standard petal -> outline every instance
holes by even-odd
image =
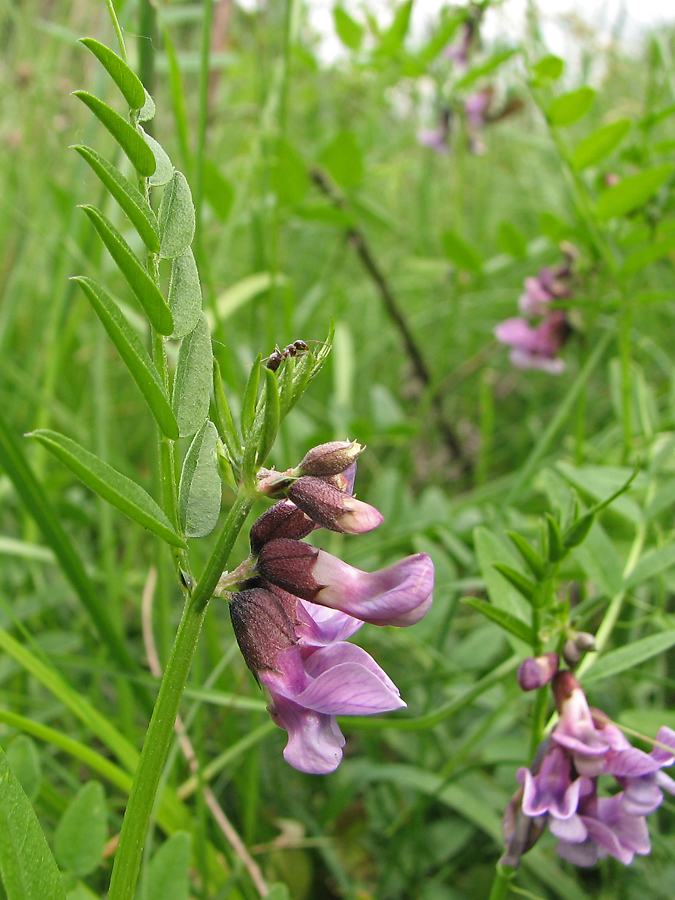
[[[373,573],[363,572],[320,550],[312,572],[316,581],[324,585],[314,598],[314,602],[336,609],[372,624],[404,626],[416,623],[425,615],[431,605],[434,576],[433,564],[428,554],[419,554],[408,557],[386,568]]]

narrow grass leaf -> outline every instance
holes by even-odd
[[[206,157],[203,161],[203,188],[204,196],[221,222],[225,222],[229,217],[234,200],[235,193],[231,182],[224,177],[216,165]]]
[[[666,257],[671,255],[675,250],[675,236],[669,237],[655,241],[646,246],[633,251],[627,256],[622,267],[622,275],[626,277],[633,275],[655,262]]]
[[[153,186],[160,186],[168,184],[173,175],[174,169],[173,165],[168,155],[162,146],[152,136],[148,134],[139,126],[139,133],[150,149],[155,161],[155,169],[152,175],[148,179],[149,184]]]
[[[171,338],[182,338],[195,328],[200,318],[202,307],[202,294],[199,274],[192,249],[188,247],[183,253],[175,257],[172,262],[168,294],[168,303],[173,316],[174,328]]]
[[[611,154],[614,149],[618,146],[631,129],[632,124],[629,119],[622,119],[597,129],[577,144],[572,155],[572,166],[579,171],[590,166],[595,165]]]
[[[88,164],[123,210],[135,228],[148,249],[152,252],[159,252],[159,244],[158,223],[154,212],[138,189],[120,172],[105,159],[92,149],[82,145],[76,145],[72,147]]]
[[[628,176],[602,194],[597,202],[596,209],[597,217],[601,220],[624,216],[647,202],[657,190],[663,186],[673,173],[673,166],[671,162],[647,169],[635,175]]]
[[[241,457],[241,445],[223,387],[219,364],[214,356],[213,363],[214,418],[214,420],[221,438],[226,446],[231,459],[238,465]]]
[[[61,876],[34,811],[18,780],[10,769],[4,752],[0,748],[0,872],[7,900],[67,900]]]
[[[90,37],[80,38],[80,42],[92,52],[107,71],[132,109],[140,110],[145,103],[145,90],[141,81],[138,77],[122,58],[105,45]]]
[[[99,210],[94,207],[85,205],[81,207],[87,215],[99,234],[110,254],[124,276],[153,326],[160,334],[169,335],[173,330],[173,321],[171,311],[157,286],[121,235]]]
[[[533,548],[529,542],[518,533],[510,531],[507,534],[518,550],[521,556],[532,573],[538,581],[542,580],[545,575],[546,569],[544,561],[540,554]]]
[[[241,307],[269,289],[273,283],[273,275],[269,272],[259,272],[244,278],[219,295],[215,305],[219,321],[223,322]],[[284,283],[286,279],[284,275],[276,273],[276,284]]]
[[[527,644],[532,646],[533,640],[533,636],[532,629],[527,626],[522,620],[500,609],[489,603],[478,598],[470,597],[465,597],[461,599],[464,604],[474,609],[501,627]]]
[[[629,575],[625,582],[626,589],[631,589],[637,586],[672,567],[675,566],[675,542],[669,545],[655,550],[643,556]]]
[[[165,514],[144,489],[72,440],[62,435],[47,429],[39,429],[28,435],[36,438],[71,470],[84,483],[117,509],[171,545],[179,547],[186,547],[184,541],[174,530]]]
[[[0,462],[26,508],[40,529],[46,541],[52,549],[65,576],[72,586],[89,616],[101,641],[124,670],[134,672],[137,668],[126,645],[112,619],[100,592],[90,579],[79,556],[49,502],[44,488],[37,480],[25,457],[23,451],[0,411]],[[133,683],[139,697],[146,707],[150,703],[148,695],[144,688]]]
[[[102,860],[107,836],[107,824],[108,814],[105,796],[101,783],[89,780],[77,793],[60,820],[54,835],[54,853],[61,869],[78,877],[84,877],[94,871]]]
[[[191,858],[191,836],[186,832],[176,832],[162,845],[154,855],[149,865],[146,882],[146,900],[188,900],[189,894],[189,879],[188,875]]]
[[[172,401],[181,437],[193,436],[206,421],[208,415],[212,375],[213,358],[210,331],[205,317],[202,313],[195,328],[183,338],[179,352]]]
[[[153,176],[157,166],[154,155],[148,144],[140,133],[115,111],[101,100],[86,91],[79,90],[74,93],[94,114],[107,129],[123,150],[138,173],[145,177]]]
[[[589,87],[582,87],[574,91],[562,95],[554,99],[548,110],[548,117],[551,124],[556,127],[564,127],[573,124],[589,112],[593,103],[596,91]]]
[[[263,414],[262,430],[257,455],[257,465],[263,465],[273,446],[278,432],[280,420],[280,406],[279,391],[275,373],[269,369],[265,367],[265,404]]]
[[[667,631],[644,638],[604,654],[594,661],[583,676],[583,683],[585,684],[615,675],[632,668],[667,650],[675,644],[675,628]]]
[[[100,286],[87,277],[79,276],[72,279],[80,285],[133,378],[146,400],[151,411],[162,431],[166,436],[173,440],[178,438],[178,425],[165,387],[146,349],[133,329],[115,303]]]
[[[216,525],[220,511],[222,488],[218,470],[217,455],[218,434],[215,425],[207,420],[194,437],[184,461],[180,480],[178,504],[181,524],[188,539],[202,537],[210,533]]]
[[[516,569],[504,563],[493,563],[494,567],[528,602],[532,603],[535,595],[536,587],[535,583]]]
[[[171,179],[164,190],[159,210],[160,242],[160,257],[172,259],[181,255],[188,249],[193,239],[195,230],[195,210],[188,182],[183,173],[175,170]]]
[[[242,400],[241,415],[241,428],[245,443],[248,438],[254,422],[256,409],[261,365],[261,359],[259,354],[252,367],[247,383]]]
[[[480,271],[482,264],[482,260],[479,254],[462,238],[455,232],[447,229],[443,234],[442,242],[444,251],[447,258],[453,262],[458,269],[468,271],[475,272]]]
[[[468,87],[483,77],[493,72],[517,52],[513,49],[500,51],[492,55],[482,64],[472,67],[457,83],[455,89],[463,89]]]

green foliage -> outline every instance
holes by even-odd
[[[56,858],[62,870],[82,878],[91,873],[101,861],[107,836],[107,823],[108,813],[102,784],[91,780],[80,789],[60,820],[54,836],[54,845]]]

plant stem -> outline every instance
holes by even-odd
[[[229,514],[214,550],[192,595],[187,599],[170,658],[168,662],[148,729],[125,814],[113,869],[108,900],[133,900],[142,858],[144,844],[160,780],[173,735],[173,730],[181,699],[195,653],[197,643],[210,598],[236,539],[253,504],[254,496],[243,492],[237,499]]]
[[[491,891],[489,896],[489,900],[503,900],[507,897],[512,879],[513,879],[516,870],[509,866],[504,866],[497,864],[495,875]]]

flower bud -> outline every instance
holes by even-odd
[[[382,515],[373,507],[354,498],[317,477],[303,476],[291,485],[288,492],[289,498],[315,522],[321,526],[336,532],[357,534],[371,531],[383,521]]]
[[[538,689],[549,683],[558,670],[559,658],[557,653],[549,652],[534,658],[526,658],[518,668],[517,676],[518,682],[522,690],[529,691]]]
[[[298,467],[300,474],[320,477],[336,475],[343,472],[354,463],[364,448],[355,441],[332,441],[312,448],[305,456]]]
[[[312,573],[319,551],[316,547],[298,541],[283,538],[270,541],[264,544],[260,551],[257,563],[257,571],[263,579],[302,599],[313,600],[323,585],[316,581]]]
[[[251,528],[250,537],[251,548],[254,554],[257,554],[265,543],[278,538],[287,538],[295,540],[299,540],[305,537],[315,529],[315,523],[309,518],[293,503],[287,500],[282,500],[271,507],[260,517],[256,521]]]
[[[591,651],[595,651],[595,637],[589,633],[582,632],[575,635],[574,637],[567,640],[563,648],[563,657],[569,666],[573,668],[577,665],[585,653]]]
[[[297,641],[293,625],[282,604],[276,596],[263,588],[252,588],[234,595],[229,605],[232,624],[237,642],[247,665],[256,677],[261,670],[274,670],[278,654],[294,645]]]

